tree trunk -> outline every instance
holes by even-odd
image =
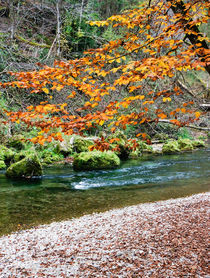
[[[61,51],[60,38],[61,40],[61,25],[60,14],[61,0],[57,0],[56,3],[56,9],[57,25],[56,35],[57,45],[57,49],[56,53],[58,57],[60,57]]]

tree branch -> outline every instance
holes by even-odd
[[[190,125],[185,125],[185,127],[193,129],[201,130],[206,131],[210,131],[210,128],[206,127],[207,128],[201,127]],[[159,122],[164,123],[170,124],[174,125],[175,124],[170,121],[171,120],[164,119],[159,119]]]
[[[185,8],[185,3],[182,1],[177,1],[175,4],[171,5],[171,8],[174,14],[179,14],[181,13],[183,15],[182,20],[183,28],[186,33],[186,37],[189,39],[190,43],[196,47],[196,44],[201,44],[203,49],[209,49],[207,42],[204,40],[202,34],[201,34],[199,29],[196,25],[190,26],[190,24],[192,21],[192,19],[188,20],[185,19],[186,14],[187,12]],[[210,75],[210,65],[208,65],[206,64],[205,68],[209,75]],[[190,34],[187,33],[186,30],[187,29],[191,30],[196,33],[196,35],[192,33]],[[205,62],[204,55],[201,55],[201,54],[197,56],[199,56],[203,62]],[[198,38],[198,36],[203,38],[200,41]],[[171,3],[172,2],[171,0],[167,0],[167,2]]]

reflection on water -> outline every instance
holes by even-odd
[[[124,162],[119,169],[84,172],[73,172],[72,168],[68,167],[46,168],[44,177],[41,179],[36,179],[30,181],[7,180],[3,172],[0,172],[0,234],[4,234],[19,229],[26,228],[43,223],[47,223],[79,216],[96,211],[103,211],[112,208],[119,207],[141,203],[185,196],[209,190],[210,180],[210,170],[209,166],[210,158],[210,149],[179,155],[150,157],[144,160],[134,160]]]

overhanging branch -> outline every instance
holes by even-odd
[[[185,127],[198,130],[206,131],[210,131],[210,128],[206,127],[207,128],[203,127],[200,127],[192,125],[185,125]],[[175,124],[170,121],[171,120],[163,119],[159,119],[159,122],[164,123],[165,123],[173,125]]]

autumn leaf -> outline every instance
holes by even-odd
[[[197,111],[196,113],[195,111],[195,117],[198,118],[200,117],[201,113]]]
[[[47,95],[49,93],[49,89],[47,88],[44,88],[42,89],[44,93],[45,92]]]

